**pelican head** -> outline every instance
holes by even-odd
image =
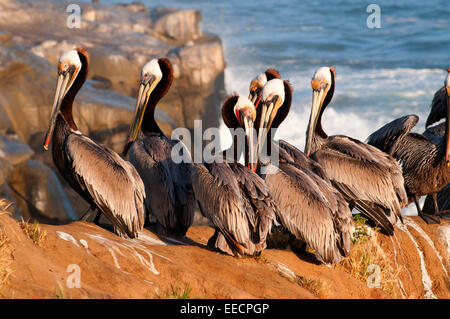
[[[47,132],[43,146],[45,150],[48,150],[48,146],[51,140],[55,125],[57,116],[60,110],[61,105],[64,98],[67,94],[72,86],[79,73],[82,66],[82,63],[80,59],[79,52],[83,51],[83,55],[86,52],[82,49],[77,49],[75,50],[71,50],[63,53],[59,59],[57,69],[58,67],[58,76],[55,95],[51,113],[49,128]]]
[[[311,81],[311,84],[313,92],[312,105],[310,117],[307,132],[307,138],[305,148],[305,153],[308,157],[311,153],[312,142],[316,127],[323,107],[325,99],[330,91],[334,79],[335,69],[331,67],[321,67],[315,72]]]
[[[151,60],[144,65],[141,70],[139,84],[138,96],[137,98],[134,116],[134,120],[130,128],[130,129],[125,147],[122,153],[125,157],[132,144],[136,139],[138,135],[142,122],[149,99],[150,95],[161,80],[163,76],[160,64],[160,60],[155,58]]]
[[[263,135],[258,137],[258,153],[260,153],[267,137],[267,135],[272,125],[274,119],[278,111],[283,104],[285,100],[285,87],[284,83],[281,79],[275,78],[266,83],[262,91],[261,97],[261,101],[262,107],[261,116],[259,124],[259,134]]]

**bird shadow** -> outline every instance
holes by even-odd
[[[288,251],[292,251],[298,258],[304,261],[309,263],[318,265],[323,264],[315,257],[314,253],[310,252],[305,242],[299,240],[286,229],[282,226],[278,226],[273,228],[267,239],[267,248],[272,249]]]

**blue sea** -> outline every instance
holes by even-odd
[[[366,23],[370,14],[366,10],[371,2],[352,0],[330,1],[320,0],[300,1],[272,0],[266,1],[144,0],[147,7],[166,6],[200,10],[203,16],[201,27],[205,31],[217,34],[222,38],[227,66],[225,73],[227,91],[247,95],[249,82],[256,75],[269,67],[277,68],[284,79],[290,80],[294,88],[294,97],[290,115],[277,133],[279,138],[283,138],[303,149],[312,96],[310,80],[315,70],[321,66],[335,66],[337,74],[335,95],[323,118],[323,128],[329,135],[344,134],[362,140],[379,127],[391,120],[406,114],[416,113],[421,119],[414,131],[422,132],[434,92],[442,86],[446,75],[446,68],[450,66],[450,7],[447,0],[421,1],[417,0],[381,1],[376,2],[380,9],[380,28],[369,28]],[[115,3],[128,1],[108,0],[103,2]]]

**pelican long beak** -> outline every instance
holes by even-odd
[[[319,117],[320,112],[326,94],[325,91],[327,87],[327,84],[316,81],[311,81],[313,92],[312,104],[310,117],[307,130],[307,135],[305,147],[305,153],[308,158],[311,154],[313,137],[314,137],[315,131]]]
[[[447,93],[447,115],[446,122],[447,126],[446,131],[447,131],[446,138],[446,153],[445,158],[447,165],[447,167],[450,167],[450,88],[447,87],[446,89]]]
[[[136,104],[134,116],[134,120],[131,126],[128,134],[127,141],[122,152],[122,156],[126,156],[130,148],[133,143],[137,138],[142,122],[148,102],[151,93],[154,89],[157,83],[156,79],[153,75],[147,82],[141,82],[139,86],[139,90],[137,99]]]
[[[258,148],[257,153],[260,154],[263,149],[264,144],[266,140],[274,119],[278,111],[281,106],[283,101],[278,95],[274,95],[270,100],[262,100],[262,111],[259,125],[258,140]]]
[[[69,90],[75,79],[80,69],[75,68],[71,68],[67,71],[63,72],[59,72],[54,100],[52,108],[49,127],[45,138],[43,146],[45,150],[47,150],[51,140],[56,123],[57,116],[59,112],[62,102],[65,96]]]
[[[254,172],[256,172],[257,166],[257,155],[256,151],[257,151],[256,145],[255,134],[254,124],[254,120],[253,116],[251,112],[244,112],[243,111],[242,116],[244,127],[245,132],[248,145],[248,162],[247,166]]]

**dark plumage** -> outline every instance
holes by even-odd
[[[210,164],[195,164],[195,172],[193,176],[193,183],[196,197],[203,215],[209,219],[216,228],[216,234],[210,239],[209,244],[223,252],[234,256],[251,255],[259,254],[266,246],[266,239],[275,218],[276,206],[267,187],[262,179],[246,167],[237,162],[221,163],[216,161]]]
[[[266,246],[266,238],[276,217],[277,208],[267,187],[263,180],[249,168],[237,162],[239,152],[234,151],[234,158],[226,158],[226,151],[221,155],[217,155],[212,163],[194,164],[193,183],[194,192],[200,208],[204,216],[208,218],[217,229],[214,235],[207,244],[223,252],[234,256],[251,255],[259,254]],[[254,123],[254,105],[247,99],[235,95],[227,98],[222,107],[222,113],[225,124],[231,128],[243,127],[247,130],[243,123]],[[248,166],[250,148],[246,140],[245,161]],[[234,142],[230,149],[237,150]]]
[[[449,211],[450,209],[450,185],[449,183],[446,187],[437,194],[437,204],[440,212],[445,211]],[[430,207],[427,211],[427,205],[432,205],[431,201],[432,202],[433,198],[429,196],[427,196],[424,206],[424,212],[432,212],[435,210],[434,205],[431,209]],[[430,201],[430,204],[428,204],[428,201]]]
[[[276,152],[279,156],[279,165],[276,167],[270,163],[260,168],[260,174],[264,179],[273,197],[279,208],[278,218],[283,226],[298,239],[310,246],[314,251],[316,258],[323,263],[336,263],[349,254],[351,247],[352,221],[351,211],[341,194],[334,188],[326,177],[320,165],[304,155],[299,149],[284,141],[274,142],[271,134],[268,140],[270,150]],[[292,88],[287,81],[282,82],[278,79],[281,83],[277,86],[273,85],[272,92],[270,80],[263,90],[264,96],[261,101],[261,105],[257,110],[259,114],[265,113],[265,109],[277,109],[268,105],[272,103],[281,104],[275,112],[272,125],[264,128],[277,128],[288,115],[292,100]],[[261,120],[261,115],[256,118]],[[282,101],[278,100],[283,96]]]
[[[431,125],[446,117],[447,111],[447,94],[446,89],[447,88],[443,87],[441,88],[435,92],[430,108],[431,108],[430,112],[426,121],[426,125],[425,125],[427,128]]]
[[[409,202],[416,201],[416,203],[421,196],[435,193],[444,188],[450,181],[450,171],[444,159],[445,153],[444,138],[434,135],[433,139],[424,135],[415,133],[409,133],[407,134],[399,134],[400,138],[389,143],[381,143],[385,146],[379,149],[383,151],[389,151],[392,156],[398,160],[402,166],[405,186],[408,196]],[[372,134],[368,139],[368,143],[372,145],[372,138],[383,135],[390,136],[382,132],[392,131],[389,127],[391,123],[389,123]],[[431,217],[423,215],[419,207],[417,207],[420,215],[428,222],[438,222]],[[426,135],[430,136],[429,131]]]
[[[158,233],[168,236],[183,237],[193,222],[195,207],[195,200],[192,188],[192,182],[191,177],[193,168],[191,163],[181,163],[177,164],[172,161],[171,155],[172,149],[179,141],[170,140],[164,136],[154,136],[142,134],[130,149],[129,158],[131,162],[139,173],[144,183],[148,200],[145,201],[147,211],[153,215],[157,221],[157,229]]]
[[[418,123],[419,117],[413,114],[413,115],[404,116],[393,121],[384,126],[380,129],[374,132],[367,138],[366,142],[371,145],[391,155],[392,155],[396,145],[404,136],[408,134],[411,129]]]
[[[427,195],[422,211],[426,214],[433,214],[436,210],[436,203],[439,211],[441,212],[450,210],[450,183],[447,186],[436,195],[436,194]],[[423,134],[426,137],[435,144],[438,144],[440,140],[444,137],[446,128],[446,123],[441,123],[427,128]]]
[[[129,159],[139,173],[144,183],[147,196],[145,203],[147,211],[157,219],[157,230],[161,235],[180,237],[184,236],[193,222],[195,207],[195,199],[193,194],[191,177],[193,168],[187,149],[181,144],[183,150],[188,156],[189,162],[175,163],[172,159],[172,149],[181,141],[168,139],[161,130],[155,120],[154,113],[157,103],[168,91],[171,85],[173,77],[173,71],[170,61],[166,59],[155,59],[146,64],[143,68],[141,76],[140,92],[144,92],[138,97],[135,120],[131,127],[128,141],[123,152],[125,156],[129,148]],[[140,128],[139,120],[142,116],[142,124]],[[137,137],[135,141],[133,135]]]
[[[83,84],[86,78],[88,69],[88,56],[85,50],[77,49],[63,55],[60,61],[58,86],[48,134],[44,146],[47,147],[51,137],[53,141],[52,146],[53,160],[59,171],[73,189],[85,199],[92,207],[97,209],[102,213],[113,223],[115,232],[120,236],[133,238],[138,236],[138,232],[143,228],[145,211],[143,202],[145,198],[144,186],[140,177],[132,165],[110,149],[93,141],[79,132],[72,116],[72,105],[76,94]],[[64,96],[58,97],[60,93],[65,91],[64,83],[68,83],[68,77],[76,78]],[[70,55],[77,65],[75,66],[63,58]],[[68,65],[68,70],[64,69],[63,65]]]

